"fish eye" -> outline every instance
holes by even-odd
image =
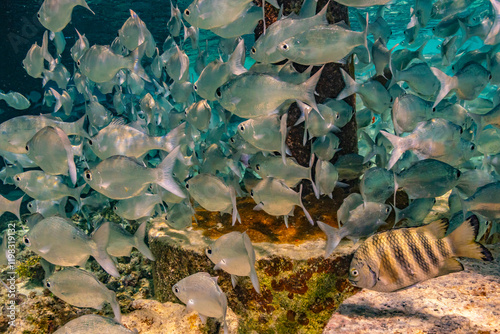
[[[235,139],[234,138],[230,138],[230,142],[233,143],[235,143]]]
[[[393,98],[391,95],[390,102],[392,103],[394,99]]]
[[[257,164],[256,166],[256,170],[259,171],[260,171],[260,164]]]
[[[436,112],[436,108],[434,106],[432,109],[432,112]]]
[[[358,273],[357,269],[353,269],[355,268],[351,269],[351,275],[355,277],[357,277],[359,275],[359,271]]]
[[[462,133],[463,135],[463,129],[461,126],[459,131],[461,135]]]
[[[253,198],[254,195],[253,188],[250,192],[250,193]]]
[[[78,60],[77,63],[78,66],[82,65],[81,64],[80,60]]]
[[[40,20],[41,16],[40,13],[37,13],[37,16]]]
[[[207,248],[207,254],[212,254],[212,250],[209,248]]]
[[[251,54],[255,54],[256,53],[256,49],[257,48],[253,47],[251,49]]]
[[[472,145],[471,143],[470,148],[471,151],[475,149],[475,145],[473,143]]]
[[[16,175],[15,178],[15,180],[19,182],[21,179],[19,175]]]
[[[85,178],[88,180],[92,180],[92,175],[90,171],[91,170],[87,170],[83,173],[85,174]]]
[[[164,219],[167,220],[168,220],[168,216],[169,215],[165,214]]]
[[[24,236],[23,240],[26,245],[29,246],[31,245],[29,238],[26,236]]]
[[[26,145],[25,147],[26,151],[29,151],[29,145]]]
[[[243,132],[245,130],[245,126],[244,125],[240,125],[239,129]]]
[[[387,207],[385,210],[386,213],[389,213],[390,211],[391,210]]]
[[[193,87],[193,88],[196,92],[198,88],[196,84],[194,84]]]
[[[459,178],[461,174],[460,170],[457,170],[456,175],[457,178]]]
[[[217,98],[221,98],[221,92],[220,88],[221,87],[217,88],[216,92],[216,96]]]
[[[115,212],[117,210],[117,206],[114,206],[113,209]]]
[[[29,203],[28,204],[28,208],[33,208],[33,204],[31,202]]]
[[[176,286],[174,286],[174,293],[177,293],[175,294],[179,293],[179,288]]]
[[[189,9],[186,9],[184,12],[185,15],[188,16],[190,15],[190,13]]]
[[[340,118],[340,114],[338,112],[336,115],[336,119],[339,119]]]
[[[489,73],[488,79],[491,80],[492,79],[492,75],[490,74]]]
[[[46,281],[46,287],[49,288],[51,287],[51,285],[49,281]]]
[[[285,43],[281,45],[281,49],[285,51],[287,51],[289,48],[288,44]]]
[[[189,184],[187,182],[185,186],[187,190],[188,188],[189,190]]]
[[[92,147],[93,143],[93,142],[90,138],[88,141],[89,145],[91,145]]]

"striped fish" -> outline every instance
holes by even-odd
[[[349,269],[349,279],[352,284],[359,287],[384,292],[390,292],[405,288],[431,278],[463,270],[463,265],[454,257],[466,257],[480,259],[487,261],[493,260],[491,253],[483,246],[475,241],[480,226],[477,218],[474,214],[447,236],[444,236],[448,227],[448,220],[442,219],[421,227],[396,229],[376,234],[368,238],[358,249],[355,253]]]

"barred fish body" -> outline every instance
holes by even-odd
[[[476,216],[471,216],[462,225],[449,235],[444,237],[448,226],[448,220],[444,219],[437,221],[425,226],[414,228],[403,228],[384,232],[373,235],[364,242],[355,253],[349,271],[349,279],[353,285],[360,287],[383,292],[390,292],[405,288],[431,278],[463,270],[463,265],[454,257],[467,257],[491,261],[493,256],[485,247],[474,241],[478,233],[479,223]]]

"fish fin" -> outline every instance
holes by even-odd
[[[131,65],[129,69],[143,79],[148,82],[151,82],[151,80],[147,74],[142,66],[141,61],[145,51],[146,45],[148,43],[143,43],[133,51],[132,52],[127,58],[131,58]]]
[[[324,68],[324,66],[322,66],[317,72],[304,82],[300,85],[301,87],[300,91],[304,94],[302,97],[302,101],[309,105],[310,106],[315,110],[319,112],[316,102],[314,94],[317,84],[320,78],[322,72]]]
[[[191,313],[191,312],[195,311],[194,306],[194,301],[191,299],[190,298],[186,304],[186,311],[187,313]],[[200,316],[200,319],[203,323],[203,318],[202,320]],[[206,317],[205,320],[206,322]]]
[[[457,260],[453,258],[450,258],[445,260],[443,264],[439,269],[437,276],[442,276],[451,273],[458,272],[464,270],[464,268],[462,264]]]
[[[247,69],[243,66],[242,62],[242,58],[244,58],[245,54],[245,48],[244,41],[242,38],[231,55],[228,61],[230,72],[237,76],[247,72]]]
[[[390,141],[394,148],[391,155],[391,157],[387,167],[389,171],[399,159],[404,152],[408,150],[408,145],[409,141],[403,138],[389,133],[383,130],[380,130],[380,133],[383,135]]]
[[[282,156],[282,160],[284,165],[287,165],[286,158],[286,146],[287,130],[287,126],[288,112],[281,117],[280,124],[280,129],[281,139],[280,148],[281,146],[280,152]]]
[[[446,231],[448,228],[449,224],[449,220],[445,218],[441,219],[433,222],[427,225],[425,225],[419,228],[423,231],[425,231],[424,230],[429,232],[434,236],[439,239],[444,238]]]
[[[185,132],[186,125],[185,121],[183,123],[178,126],[166,134],[165,136],[161,137],[162,139],[162,147],[168,152],[174,151],[175,147],[176,147],[180,145],[183,140],[186,136],[186,130]]]
[[[256,260],[255,251],[252,244],[250,239],[246,232],[243,232],[242,235],[244,243],[249,259],[251,269],[250,274],[250,278],[252,282],[252,284],[257,293],[261,293],[259,280],[258,279],[257,274],[255,270],[255,264]]]
[[[83,7],[87,9],[93,14],[95,15],[95,14],[90,8],[86,2],[85,0],[79,0],[79,3],[78,4]]]
[[[53,95],[56,100],[55,106],[54,107],[54,111],[52,112],[56,113],[62,106],[61,98],[62,96],[56,90],[51,87],[49,89]]]
[[[253,286],[255,290],[258,294],[262,294],[261,293],[260,283],[255,269],[253,265],[251,268],[250,274],[250,278]]]
[[[165,189],[169,191],[177,196],[182,198],[186,198],[186,196],[175,180],[173,179],[172,174],[175,163],[177,160],[177,156],[181,146],[177,146],[175,149],[170,152],[164,160],[160,163],[156,169],[158,172],[157,181],[155,182]]]
[[[70,196],[76,199],[78,203],[79,206],[81,206],[81,194],[85,187],[86,187],[87,183],[85,183],[79,187],[73,188],[73,194],[71,195]]]
[[[145,236],[146,232],[146,226],[147,222],[145,220],[139,227],[136,232],[134,236],[135,242],[135,246],[144,256],[153,261],[155,261],[155,258],[151,251],[144,241]]]
[[[392,57],[393,53],[391,52],[389,56],[389,60],[388,63],[389,69],[392,75],[389,85],[388,84],[387,89],[391,88],[393,86],[398,82],[401,81],[399,77],[400,75],[400,73],[393,65]]]
[[[310,161],[309,166],[309,179],[311,182],[311,184],[313,189],[313,193],[314,193],[316,198],[319,199],[320,195],[319,190],[319,188],[314,181],[313,178],[312,173],[313,175],[313,167],[315,159],[315,154],[313,153],[311,153]]]
[[[314,225],[314,221],[307,210],[303,204],[302,199],[302,193],[303,187],[301,183],[300,188],[298,196],[299,194],[299,204],[303,210],[304,213],[307,219],[311,224],[312,225]],[[293,214],[293,210],[292,208],[292,212]]]
[[[238,219],[241,225],[241,219],[238,212],[237,207],[236,197],[236,193],[235,189],[231,186],[230,188],[229,186],[230,191],[230,195],[232,206],[232,226],[234,226],[236,222]]]
[[[254,211],[258,211],[263,210],[263,206],[264,206],[263,202],[261,202],[257,204],[253,209]]]
[[[119,303],[118,302],[116,298],[116,293],[113,291],[109,290],[107,291],[110,291],[110,297],[109,302],[111,306],[114,313],[114,319],[116,322],[121,324],[122,322],[122,316]]]
[[[335,228],[320,221],[317,221],[317,224],[320,229],[326,234],[327,238],[325,253],[324,257],[327,258],[331,255],[340,242],[341,241],[341,237],[339,231],[339,229],[335,229]]]
[[[47,278],[53,274],[55,270],[55,265],[49,262],[43,258],[41,258],[40,261],[40,263],[43,269],[45,274],[45,278]]]
[[[436,98],[434,105],[433,103],[433,108],[435,108],[443,99],[449,92],[457,87],[458,81],[456,77],[450,77],[440,70],[434,67],[431,67],[431,70],[440,83],[440,89],[439,93]]]
[[[340,68],[341,73],[345,84],[345,86],[335,99],[338,100],[342,100],[349,96],[353,95],[354,94],[358,91],[359,86],[349,75],[344,69]]]
[[[77,180],[77,175],[76,166],[74,160],[73,150],[71,144],[67,135],[63,130],[58,127],[53,127],[63,144],[64,148],[66,152],[68,163],[68,169],[70,178],[73,185],[75,185]],[[78,194],[78,196],[81,192],[81,189]]]
[[[201,314],[198,314],[201,322],[202,322],[202,323],[204,326],[207,322],[208,317]]]
[[[286,216],[283,216],[284,222],[287,229],[289,227],[288,222],[288,215],[284,215]],[[293,209],[292,210],[293,212]]]
[[[370,64],[371,60],[371,53],[368,44],[368,36],[369,30],[368,32],[369,26],[369,16],[368,12],[366,13],[365,26],[363,30],[363,33],[364,45],[367,51],[368,55],[368,61]]]
[[[274,8],[279,9],[280,7],[277,1],[278,0],[266,0],[266,4],[267,3],[271,4]]]
[[[492,261],[493,259],[491,252],[489,250],[479,243],[475,242],[475,240],[479,230],[479,221],[476,215],[472,215],[450,234],[446,238],[451,247],[453,252],[453,256],[460,257],[466,257],[484,260],[485,261]]]
[[[417,58],[425,62],[426,60],[423,56],[423,51],[425,48],[428,42],[428,40],[426,40],[417,50]]]
[[[96,230],[92,236],[92,239],[95,243],[96,247],[92,250],[92,254],[91,254],[102,267],[104,270],[114,277],[121,277],[113,261],[109,255],[106,250],[108,243],[110,231],[110,222],[106,222]]]
[[[231,282],[234,290],[235,286],[236,287],[238,280],[236,275],[231,274]]]

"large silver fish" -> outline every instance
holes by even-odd
[[[490,251],[480,244],[475,242],[479,227],[479,223],[476,216],[472,216],[459,227],[449,235],[444,237],[448,226],[448,221],[443,219],[421,227],[411,228],[403,228],[380,233],[370,237],[363,244],[355,253],[349,269],[349,279],[352,284],[359,287],[382,292],[390,292],[405,288],[431,278],[463,270],[463,266],[455,257],[467,257],[489,261],[493,260]]]
[[[40,221],[25,235],[23,239],[26,246],[52,264],[63,266],[84,266],[90,256],[93,256],[100,265],[111,275],[115,277],[120,276],[112,260],[106,250],[110,231],[109,223],[104,224],[90,237],[74,225],[72,221],[60,217],[54,216]]]
[[[42,4],[37,14],[38,19],[43,26],[47,29],[53,32],[58,32],[64,29],[71,19],[72,12],[75,6],[82,6],[84,7],[94,14],[88,5],[85,0],[45,0]]]

